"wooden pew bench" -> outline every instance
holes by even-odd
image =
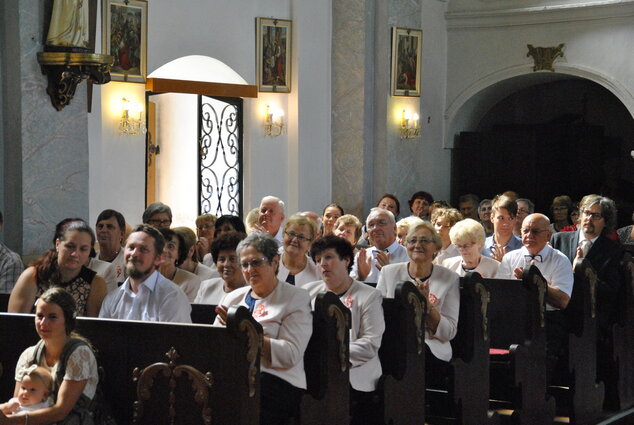
[[[604,408],[613,411],[623,410],[634,406],[634,283],[632,279],[632,272],[630,268],[634,266],[632,262],[633,250],[631,246],[626,251],[620,265],[622,278],[622,284],[619,296],[618,315],[616,323],[612,325],[610,338],[599,346],[599,378],[604,382],[606,390]]]
[[[555,400],[547,394],[546,369],[545,300],[547,284],[536,266],[524,270],[523,280],[483,279],[491,295],[488,307],[490,320],[490,344],[493,349],[507,350],[508,354],[492,354],[490,366],[490,387],[491,407],[510,414],[509,422],[520,424],[550,424],[555,416]]]
[[[132,424],[160,425],[169,423],[218,425],[257,424],[259,420],[259,359],[262,341],[262,327],[253,319],[246,308],[230,308],[227,328],[216,328],[211,326],[82,318],[77,319],[77,332],[89,339],[96,349],[98,362],[103,371],[102,388],[119,425]],[[33,315],[1,313],[0,318],[0,361],[1,368],[0,394],[13,394],[15,365],[21,352],[38,341],[34,326]]]
[[[595,423],[602,416],[604,393],[604,387],[602,383],[597,382],[597,317],[596,302],[597,276],[589,262],[585,260],[580,264],[576,266],[573,290],[568,306],[564,311],[569,329],[566,355],[558,362],[557,371],[547,391],[556,398],[557,416],[568,417],[570,422],[578,425]]]
[[[346,425],[350,423],[349,374],[349,340],[351,321],[350,311],[341,302],[338,296],[331,292],[321,293],[316,297],[313,315],[313,332],[304,356],[304,364],[307,381],[307,391],[302,400],[300,421],[302,425]]]
[[[450,363],[449,374],[446,378],[446,385],[437,388],[428,383],[426,393],[428,409],[425,420],[432,425],[454,424],[473,425],[497,424],[499,420],[497,413],[489,411],[489,327],[488,306],[490,295],[481,276],[477,273],[467,273],[460,281],[460,309],[457,335],[452,341],[453,358]],[[433,382],[440,382],[439,378]]]
[[[424,423],[425,419],[425,316],[427,308],[426,301],[411,282],[401,282],[396,286],[394,299],[383,298],[383,307],[386,326],[379,353],[383,372],[379,385],[384,395],[385,424],[402,425],[419,425]]]

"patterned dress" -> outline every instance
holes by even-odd
[[[86,316],[87,312],[87,303],[90,293],[93,280],[97,273],[94,271],[82,266],[80,273],[72,280],[68,282],[58,282],[53,279],[49,279],[48,285],[44,288],[39,287],[35,298],[39,298],[47,289],[54,287],[61,287],[67,290],[72,295],[77,307],[77,314],[80,316]]]

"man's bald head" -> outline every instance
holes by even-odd
[[[552,234],[549,229],[550,221],[547,216],[539,213],[535,213],[529,215],[524,219],[521,232],[523,245],[526,247],[530,254],[535,255],[539,253],[546,245],[550,239]]]

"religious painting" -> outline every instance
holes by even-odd
[[[141,83],[145,82],[147,61],[147,2],[136,0],[103,0],[102,17],[102,26],[103,30],[102,43],[103,53],[114,56],[114,62],[110,74],[113,81],[137,82]]]
[[[392,35],[392,73],[391,77],[392,85],[392,96],[401,96],[420,97],[420,92],[421,64],[422,58],[422,30],[394,27]]]
[[[291,89],[291,40],[292,22],[289,20],[257,17],[256,20],[256,68],[258,90],[261,92],[280,92],[289,93]]]

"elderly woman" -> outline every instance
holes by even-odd
[[[238,265],[238,260],[236,249],[239,243],[246,237],[246,233],[230,232],[220,236],[213,241],[211,247],[211,254],[217,268],[220,277],[210,279],[202,281],[194,303],[218,305],[226,294],[236,289],[246,285],[243,275]]]
[[[333,233],[334,225],[338,218],[344,215],[344,211],[342,207],[336,203],[331,203],[324,208],[322,216],[323,228],[323,236],[328,235]]]
[[[163,262],[160,266],[159,272],[165,277],[179,286],[187,296],[190,303],[193,301],[197,294],[202,280],[198,276],[178,267],[186,260],[187,252],[184,240],[181,235],[170,229],[160,229],[161,234],[164,236],[166,243],[163,252]]]
[[[457,209],[451,208],[437,208],[432,214],[431,221],[439,235],[443,245],[432,262],[441,266],[443,261],[448,258],[459,256],[459,252],[455,245],[452,244],[449,234],[451,228],[463,218],[461,213]]]
[[[361,236],[363,226],[359,219],[355,215],[347,214],[340,217],[336,222],[334,226],[333,234],[343,238],[349,242],[355,251],[357,242]]]
[[[184,247],[186,254],[186,259],[177,267],[194,274],[199,277],[201,281],[214,278],[219,276],[217,270],[213,269],[198,261],[196,250],[197,237],[193,230],[187,227],[181,226],[183,227],[176,227],[171,229],[178,234],[184,243]]]
[[[569,226],[573,223],[570,222],[569,215],[573,208],[573,204],[571,198],[565,194],[554,198],[551,205],[552,218],[549,230],[554,233],[562,231],[564,227]]]
[[[149,205],[143,213],[142,218],[144,224],[148,224],[158,229],[165,228],[170,228],[172,221],[172,213],[171,208],[167,205],[160,202],[156,202]]]
[[[36,306],[35,329],[41,339],[37,344],[26,349],[21,355],[17,363],[15,375],[16,384],[14,394],[17,398],[21,386],[20,383],[26,371],[34,364],[50,370],[55,381],[52,398],[55,402],[52,406],[30,412],[17,413],[8,417],[0,412],[0,425],[9,425],[69,423],[80,423],[80,416],[101,407],[101,400],[95,399],[98,381],[97,363],[93,352],[88,343],[73,333],[76,320],[76,307],[73,297],[64,289],[58,287],[49,289],[42,294]]]
[[[277,276],[281,280],[296,286],[300,287],[307,283],[319,280],[320,276],[313,262],[307,254],[311,243],[314,239],[317,231],[314,221],[308,217],[300,215],[293,215],[287,221],[284,226],[281,255],[279,268]]]
[[[418,217],[414,216],[410,216],[400,220],[396,223],[397,231],[397,240],[401,245],[406,246],[406,240],[408,231],[410,227],[423,223],[423,220]]]
[[[36,299],[49,288],[56,287],[63,287],[71,294],[76,302],[78,315],[97,317],[103,300],[108,291],[106,281],[94,271],[86,267],[90,260],[89,256],[95,241],[95,235],[91,228],[82,220],[71,220],[60,227],[60,231],[56,234],[55,248],[48,251],[30,265],[20,276],[10,296],[8,307],[8,312],[19,313],[31,313]]]
[[[349,276],[354,259],[354,253],[351,245],[343,238],[331,235],[316,239],[312,245],[310,252],[311,257],[317,265],[323,280],[313,282],[303,287],[310,294],[313,301],[319,293],[329,291],[337,295],[345,306],[351,310],[351,323],[349,347],[351,368],[349,377],[351,389],[351,424],[383,424],[379,398],[376,389],[382,371],[378,353],[385,328],[381,292]]]
[[[312,317],[308,292],[277,279],[277,271],[280,261],[277,241],[267,234],[255,232],[239,243],[237,250],[240,265],[245,279],[249,286],[237,289],[226,295],[216,310],[218,314],[215,325],[225,325],[228,307],[234,305],[245,306],[252,312],[253,318],[262,325],[264,334],[261,361],[261,402],[260,425],[286,424],[289,419],[298,416],[302,394],[306,388],[306,379],[303,360],[305,351],[312,333]]]
[[[459,222],[451,228],[449,235],[454,246],[456,246],[460,254],[459,256],[447,259],[442,263],[443,266],[457,273],[461,276],[464,276],[466,272],[477,272],[484,278],[494,278],[500,263],[496,260],[492,258],[484,256],[481,253],[486,238],[483,227],[477,221],[470,219],[466,219]]]
[[[429,368],[444,368],[451,359],[452,351],[450,341],[456,336],[460,302],[458,274],[444,267],[432,263],[435,254],[442,246],[441,239],[432,225],[428,221],[410,228],[407,237],[407,250],[410,261],[406,263],[389,264],[383,267],[377,286],[384,297],[393,298],[396,284],[401,281],[412,281],[427,300],[429,308],[425,321],[425,339],[427,350],[426,362]]]

